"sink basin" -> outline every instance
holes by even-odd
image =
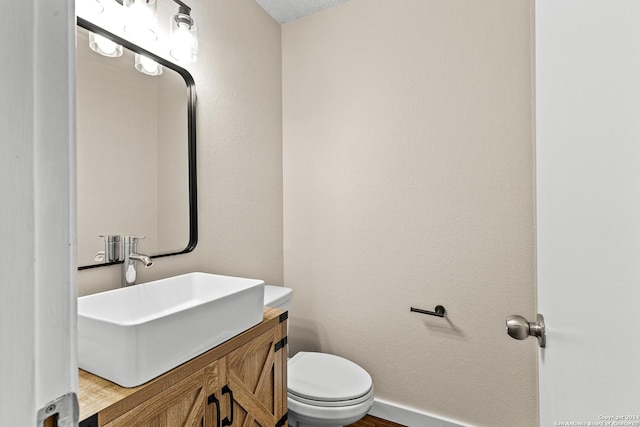
[[[261,322],[263,318],[264,302],[264,281],[202,273],[190,273],[169,278],[78,298],[78,363],[80,368],[125,387],[132,387],[142,384],[199,355]]]

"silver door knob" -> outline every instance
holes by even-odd
[[[537,314],[536,322],[529,322],[524,317],[517,315],[508,316],[506,320],[506,327],[508,335],[519,340],[523,340],[530,336],[536,336],[540,347],[545,347],[546,343],[546,338],[544,318],[541,314]]]

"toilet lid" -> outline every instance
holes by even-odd
[[[348,360],[338,356],[323,353],[305,352],[300,352],[288,361],[288,390],[290,395],[316,401],[337,402],[357,399],[367,394],[372,388],[372,378],[363,368]]]

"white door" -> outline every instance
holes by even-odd
[[[615,425],[640,426],[640,0],[536,0],[536,123],[537,178],[538,310],[545,318],[547,329],[547,347],[539,352],[540,426],[576,425]]]
[[[73,426],[73,396],[57,400],[77,390],[77,368],[75,346],[75,221],[74,94],[75,32],[73,0],[48,0],[44,1],[19,1],[4,5],[8,7],[0,31],[0,144],[0,335],[0,426],[35,426],[51,416],[58,418],[58,426]]]

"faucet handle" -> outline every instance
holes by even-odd
[[[105,258],[105,251],[99,251],[95,254],[94,259],[94,261],[99,262],[104,262]]]

